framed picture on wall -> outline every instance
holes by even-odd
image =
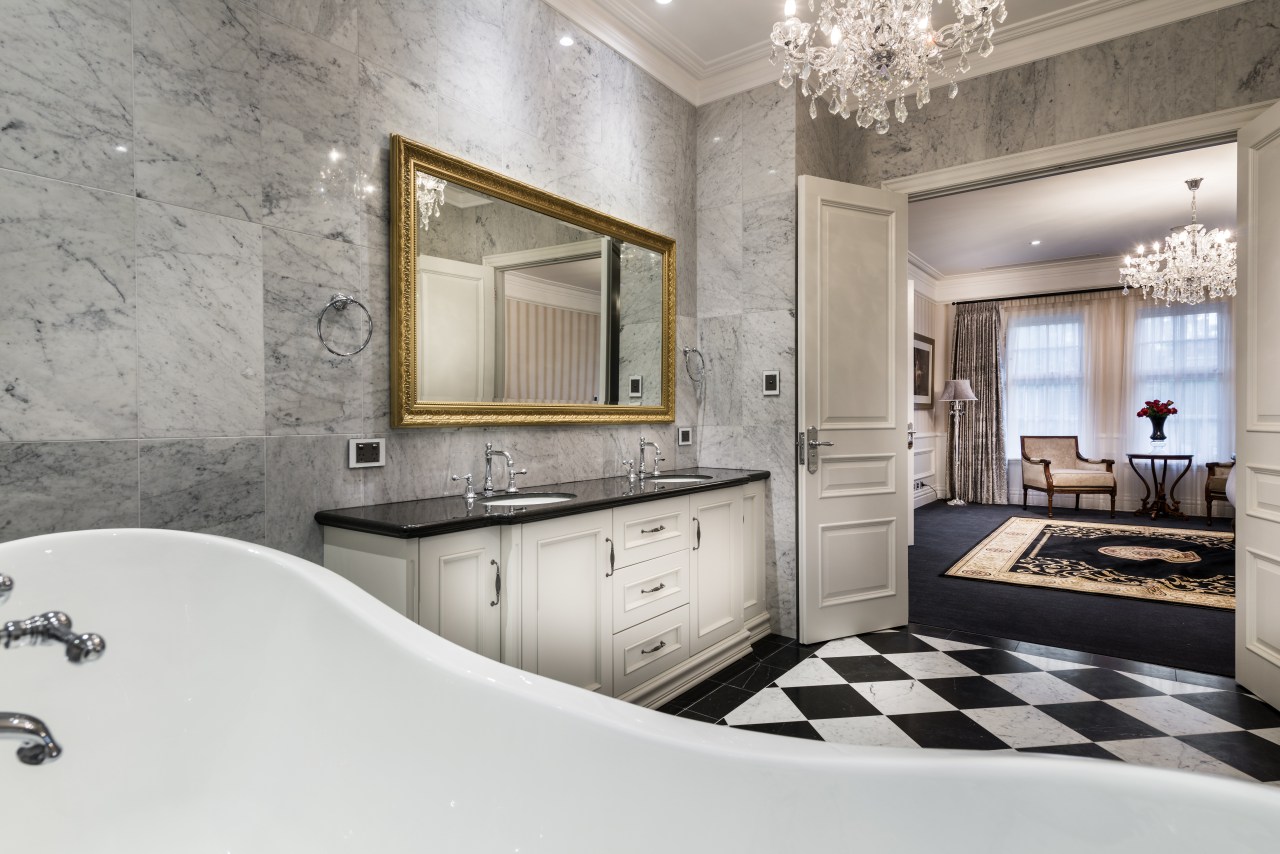
[[[915,333],[913,345],[912,372],[912,393],[915,408],[920,409],[933,407],[933,399],[934,339]]]

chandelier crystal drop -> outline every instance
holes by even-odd
[[[440,217],[440,205],[443,200],[447,182],[435,176],[419,172],[416,177],[416,199],[418,208],[419,220],[424,231],[429,229],[431,216]]]
[[[1135,256],[1126,256],[1120,272],[1124,295],[1131,289],[1141,288],[1144,299],[1150,296],[1168,303],[1178,302],[1195,305],[1204,300],[1236,295],[1236,246],[1227,230],[1213,229],[1208,231],[1196,221],[1196,192],[1204,179],[1196,178],[1185,181],[1192,194],[1192,218],[1190,224],[1172,229],[1170,237],[1162,244],[1157,240],[1146,253],[1144,246],[1139,245]]]
[[[801,96],[810,98],[810,117],[817,118],[819,98],[826,99],[828,112],[848,119],[852,112],[859,127],[875,126],[877,134],[887,133],[891,116],[901,123],[907,119],[907,98],[913,95],[917,109],[930,102],[930,83],[948,82],[948,97],[955,98],[959,88],[954,78],[969,71],[971,51],[984,58],[992,54],[995,25],[1006,19],[1005,0],[950,0],[958,22],[934,30],[930,22],[931,0],[809,0],[809,12],[817,12],[816,24],[796,18],[796,0],[787,0],[784,10],[787,19],[774,25],[771,37],[774,64],[782,63],[780,85],[787,89],[799,78]],[[944,61],[944,52],[956,49],[952,62]]]

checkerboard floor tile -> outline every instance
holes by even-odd
[[[1154,676],[1149,665],[915,625],[808,646],[775,635],[761,639],[749,655],[662,707],[661,711],[692,719],[778,735],[868,746],[1021,751],[1123,761],[1280,784],[1280,714],[1226,678],[1178,671],[1176,679]]]

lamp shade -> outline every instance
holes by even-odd
[[[939,399],[942,401],[965,401],[978,400],[972,389],[969,380],[965,379],[954,379],[952,380],[947,380],[942,394]]]

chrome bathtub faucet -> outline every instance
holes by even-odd
[[[6,600],[13,589],[14,583],[11,577],[0,573],[0,604]]]
[[[44,723],[35,717],[15,712],[0,712],[0,737],[15,737],[24,741],[17,751],[17,755],[20,761],[29,765],[38,765],[47,760],[55,759],[62,754],[62,749],[53,738]]]
[[[100,635],[90,633],[80,634],[73,633],[71,619],[63,612],[51,611],[20,621],[10,621],[0,624],[0,645],[7,649],[16,641],[30,639],[37,643],[48,641],[61,643],[65,646],[67,659],[74,663],[96,660],[105,652],[105,642]]]

